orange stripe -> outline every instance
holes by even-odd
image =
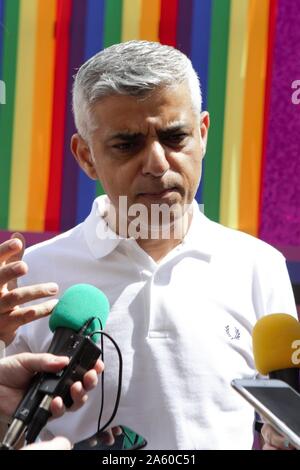
[[[155,42],[159,41],[159,28],[160,18],[161,0],[143,0],[142,5],[141,17],[140,22],[140,39],[145,40],[151,41],[155,41]]]
[[[48,184],[48,178],[50,159],[53,89],[54,83],[55,29],[56,0],[39,0],[38,5],[38,11],[36,45],[34,91],[33,120],[33,130],[31,148],[30,177],[29,182],[29,194],[27,218],[27,230],[36,231],[44,231],[44,226],[46,205]]]
[[[240,193],[239,222],[239,229],[255,236],[258,236],[259,210],[259,203],[261,179],[261,165],[264,109],[265,87],[266,76],[268,31],[269,7],[269,0],[252,0],[250,3],[248,24],[249,38],[248,60],[247,62],[244,104],[244,111],[243,134],[241,154]]]

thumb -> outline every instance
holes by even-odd
[[[21,366],[25,369],[31,374],[42,371],[49,372],[56,372],[66,366],[69,362],[69,358],[66,356],[56,356],[52,354],[46,353],[40,353],[36,354],[30,353],[22,353],[15,356]]]
[[[9,385],[10,388],[23,388],[28,384],[35,373],[44,371],[56,373],[69,364],[69,358],[65,356],[57,356],[47,353],[41,353],[37,354],[29,353],[22,353],[6,357],[1,360],[1,383]]]
[[[32,444],[28,445],[20,450],[70,450],[71,448],[71,444],[69,440],[63,437],[57,437],[49,441],[45,441],[40,443]]]

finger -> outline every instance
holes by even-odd
[[[16,241],[17,243],[21,243],[21,248],[18,252],[13,254],[13,256],[9,258],[8,262],[20,261],[22,260],[24,253],[26,244],[25,239],[21,233],[15,232],[17,233],[12,234],[11,239],[12,241]],[[17,279],[12,279],[14,280],[9,281],[7,286],[8,290],[12,290],[17,287]]]
[[[115,442],[114,435],[111,428],[107,430],[106,430],[101,433],[101,439],[103,440],[104,444],[108,446],[112,446]]]
[[[116,426],[112,428],[112,431],[115,436],[117,436],[121,435],[123,431],[121,427],[120,426]]]
[[[263,447],[262,450],[281,450],[276,447],[270,445],[266,443]]]
[[[267,424],[265,424],[262,428],[261,432],[265,442],[267,445],[280,449],[285,449],[285,438],[276,431],[271,425]]]
[[[24,237],[21,233],[17,232],[16,232],[12,234],[10,238],[12,241],[16,241],[21,243],[21,250],[16,254],[11,257],[13,258],[10,258],[10,261],[17,261],[22,260],[26,246],[26,242]]]
[[[28,270],[27,264],[21,261],[17,262],[10,263],[1,267],[0,268],[0,289],[6,284],[15,279],[26,274]]]
[[[22,243],[18,240],[8,240],[0,244],[0,263],[6,262],[7,261],[13,257],[13,256],[22,251]]]
[[[57,437],[49,441],[45,441],[40,443],[32,444],[29,445],[22,448],[21,450],[70,450],[71,448],[71,444],[69,440],[63,437]]]
[[[55,397],[52,401],[51,403],[50,410],[54,419],[56,419],[62,416],[66,412],[66,408],[61,397]]]
[[[71,396],[74,403],[70,409],[70,411],[75,411],[85,404],[88,398],[88,397],[84,388],[81,382],[79,381],[73,384],[70,389]]]
[[[93,369],[85,373],[84,377],[83,378],[83,385],[85,390],[88,391],[92,390],[93,389],[97,386],[98,380],[97,372]]]
[[[58,302],[57,298],[43,303],[13,310],[13,311],[6,315],[0,315],[0,331],[5,331],[5,327],[9,331],[14,331],[20,326],[47,316],[50,314]]]
[[[58,288],[57,284],[53,283],[47,283],[28,287],[17,288],[7,293],[1,298],[0,309],[0,315],[9,311],[13,310],[14,307],[45,297],[56,295],[58,292]]]
[[[104,370],[104,363],[99,359],[98,359],[94,367],[94,370],[95,368],[97,374],[99,374],[103,372]]]

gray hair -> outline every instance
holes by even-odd
[[[118,94],[143,97],[148,95],[151,91],[160,86],[172,86],[180,84],[186,81],[190,89],[193,106],[196,112],[200,117],[202,101],[199,79],[188,57],[175,48],[155,42],[133,40],[111,46],[98,53],[81,66],[76,75],[73,87],[73,109],[76,127],[79,133],[86,138],[88,134],[88,117],[94,103],[106,96]]]

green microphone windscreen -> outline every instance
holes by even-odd
[[[88,335],[101,328],[98,319],[101,321],[103,330],[105,326],[110,308],[108,299],[102,291],[92,285],[86,284],[77,284],[67,289],[55,307],[50,317],[49,324],[50,329],[54,332],[57,328],[62,327],[68,328],[78,332],[89,319],[96,317],[87,329],[84,335]],[[95,343],[98,339],[99,335],[95,335],[91,338]]]

